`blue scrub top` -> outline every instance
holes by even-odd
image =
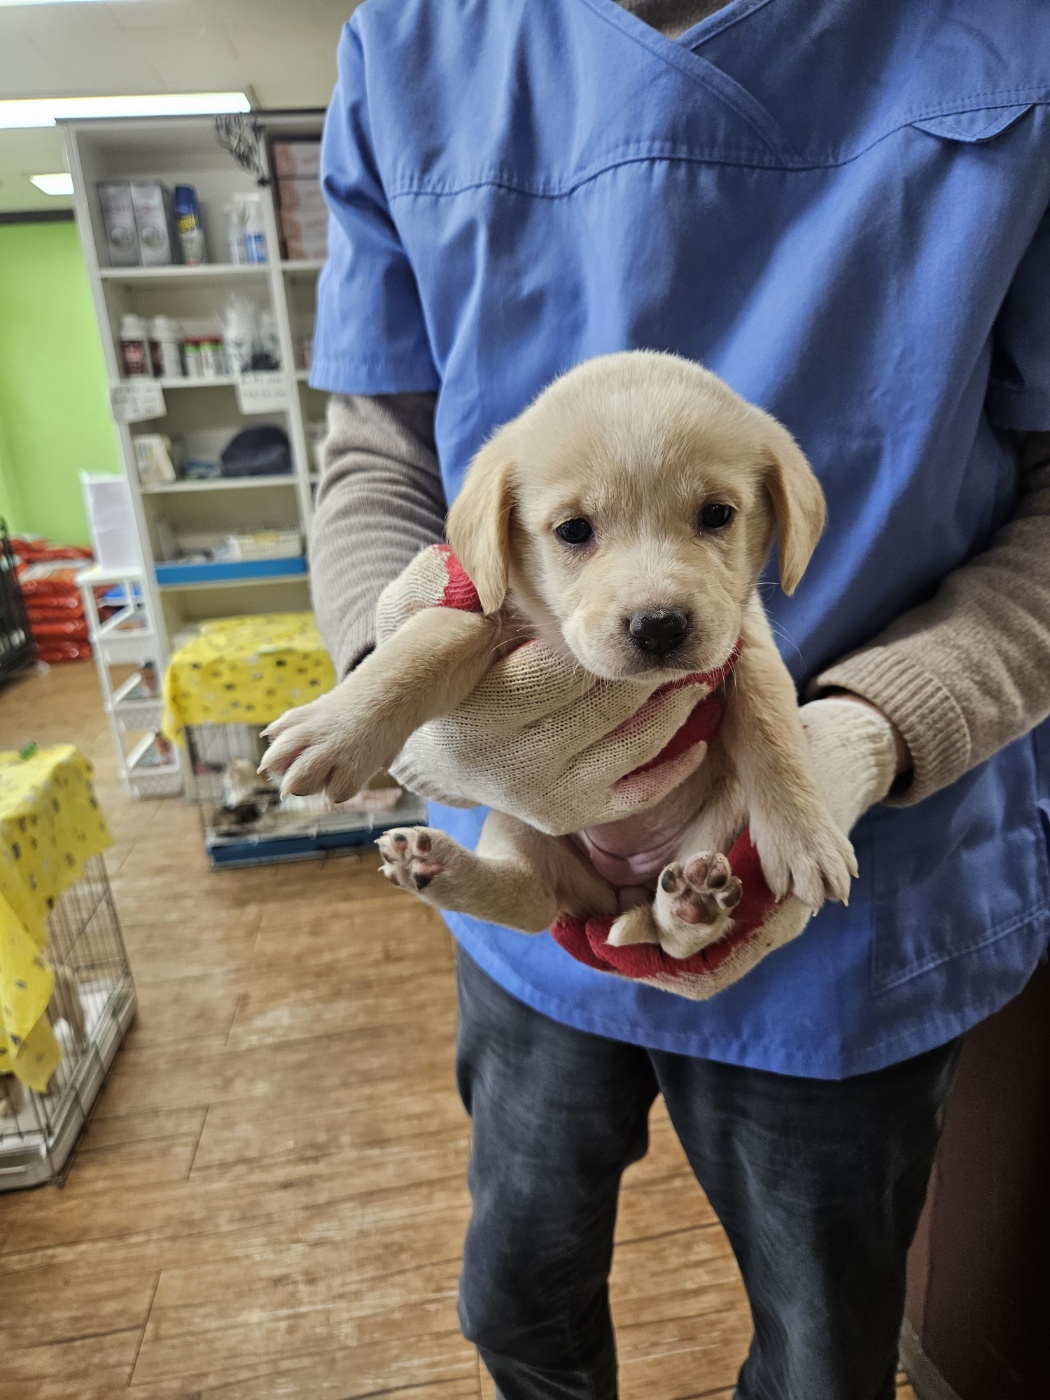
[[[829,529],[796,596],[769,602],[798,682],[877,633],[982,547],[1015,507],[1018,471],[1006,430],[1050,430],[1050,7],[1042,0],[993,5],[964,0],[738,0],[673,42],[608,0],[367,0],[344,30],[323,148],[323,180],[332,211],[329,260],[320,282],[313,385],[359,395],[437,389],[436,439],[449,500],[480,442],[566,367],[595,354],[643,346],[699,360],[787,424],[809,456],[829,498]],[[709,1003],[698,1004],[581,967],[552,942],[448,915],[456,939],[501,985],[534,1008],[579,1028],[655,1047],[784,1072],[833,1078],[876,1069],[948,1040],[1017,994],[1045,952],[1050,931],[1050,730],[1044,726],[915,808],[875,808],[853,832],[861,873],[848,908],[827,907],[802,936]],[[484,814],[435,808],[434,821],[472,845]]]

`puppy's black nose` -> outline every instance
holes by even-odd
[[[689,617],[682,609],[656,609],[652,611],[637,613],[629,619],[628,630],[633,643],[645,652],[658,656],[665,656],[680,645],[689,630]]]

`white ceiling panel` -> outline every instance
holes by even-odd
[[[121,0],[117,3],[0,6],[0,98],[109,94],[158,91],[236,90],[251,87],[261,107],[324,107],[330,97],[335,74],[335,51],[341,27],[357,4],[356,0]],[[62,141],[56,130],[0,132],[0,211],[61,208],[72,201],[46,197],[28,184],[27,174],[63,169]]]

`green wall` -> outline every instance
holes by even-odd
[[[83,255],[74,223],[0,224],[0,513],[7,516],[13,531],[40,534],[62,543],[90,544],[79,478],[80,472],[120,473],[119,443],[109,414],[106,377]]]

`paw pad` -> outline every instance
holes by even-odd
[[[388,881],[399,888],[421,892],[427,888],[436,876],[443,873],[444,865],[433,856],[434,844],[432,833],[424,828],[398,828],[385,831],[375,843],[385,861],[380,871]]]
[[[741,881],[733,875],[728,861],[723,854],[703,853],[694,857],[684,865],[674,863],[665,868],[660,877],[660,889],[671,897],[669,901],[670,913],[682,922],[693,925],[709,925],[725,918],[740,901],[743,892]]]

